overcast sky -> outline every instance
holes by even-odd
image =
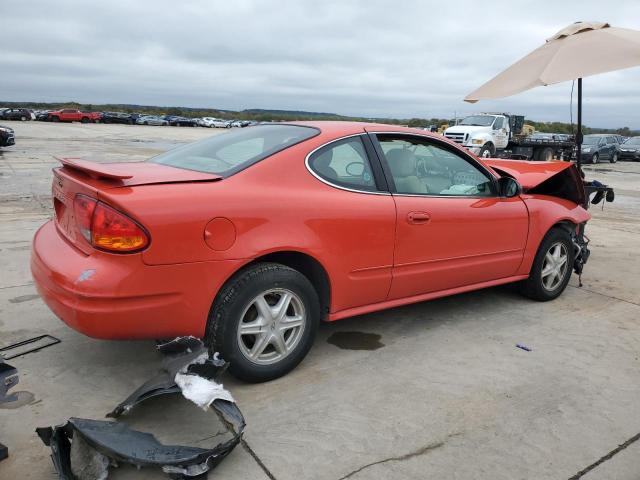
[[[0,0],[0,101],[76,101],[84,103],[127,103],[231,109],[260,108],[332,112],[347,115],[381,117],[453,117],[480,111],[510,111],[536,120],[569,122],[570,82],[536,89],[510,98],[471,105],[461,101],[466,94],[538,46],[564,26],[578,20],[606,21],[615,26],[640,29],[640,0],[595,1],[533,1],[321,0],[83,1],[52,1]],[[640,67],[588,78],[584,82],[584,123],[591,126],[640,128]]]

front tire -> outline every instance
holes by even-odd
[[[318,296],[310,281],[298,271],[278,263],[260,263],[241,271],[231,278],[218,294],[209,315],[205,340],[210,349],[220,352],[223,358],[230,363],[229,370],[235,377],[248,382],[264,382],[283,376],[297,366],[307,354],[313,344],[320,319],[320,304]]]
[[[547,234],[541,243],[535,258],[528,278],[520,283],[520,290],[523,295],[538,301],[548,301],[557,298],[565,289],[570,279],[574,260],[574,251],[573,244],[570,234],[562,228],[552,228]]]
[[[598,153],[594,153],[592,157],[591,163],[593,164],[597,164],[598,163],[598,159],[599,157]]]
[[[610,163],[616,163],[618,159],[618,154],[617,152],[613,154],[610,160]]]
[[[495,150],[491,144],[487,144],[483,145],[478,155],[479,157],[484,158],[490,158],[494,156],[495,152]]]

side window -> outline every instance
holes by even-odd
[[[498,130],[502,128],[503,128],[504,122],[504,117],[497,117],[494,123],[493,128],[494,130]]]
[[[402,194],[434,195],[441,196],[494,196],[492,179],[478,167],[458,154],[427,140],[413,137],[386,135],[378,135],[378,139],[395,184],[397,193]]]
[[[332,143],[313,153],[309,159],[309,167],[320,177],[335,185],[358,190],[371,191],[377,190],[373,174],[364,146],[360,137],[352,137]]]

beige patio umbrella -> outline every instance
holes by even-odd
[[[611,27],[608,23],[596,22],[577,22],[563,29],[547,40],[545,44],[532,52],[465,97],[465,101],[474,103],[482,99],[506,97],[537,87],[578,79],[578,114],[577,118],[578,128],[576,139],[578,145],[577,162],[580,169],[582,136],[582,78],[588,76],[640,65],[640,31]]]

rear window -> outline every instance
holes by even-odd
[[[282,150],[320,134],[318,129],[311,127],[281,124],[277,125],[260,125],[246,128],[219,135],[174,149],[152,158],[150,162],[191,170],[215,174],[223,177],[227,177],[252,165]]]

